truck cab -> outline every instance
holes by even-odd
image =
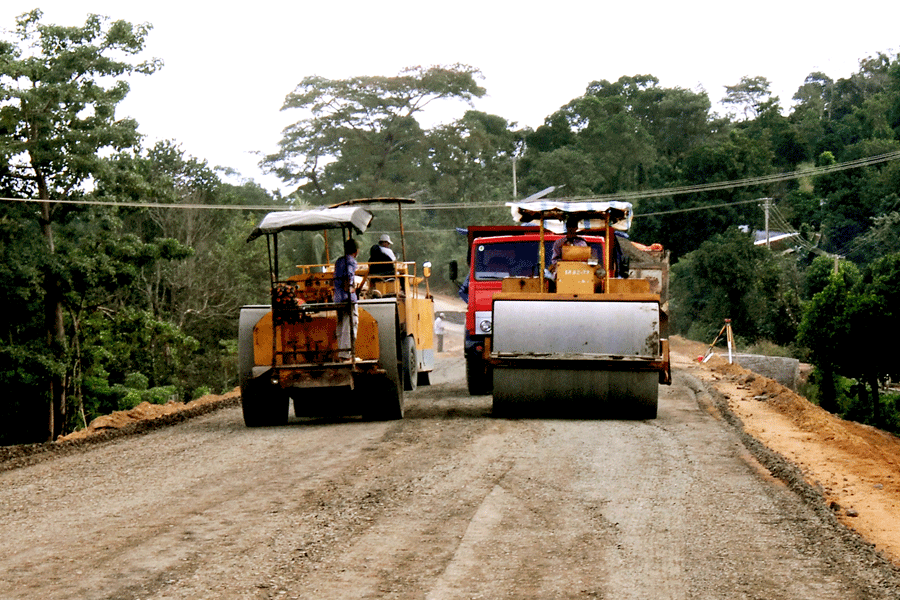
[[[493,297],[502,291],[540,291],[532,288],[540,279],[540,235],[538,227],[522,226],[474,226],[469,228],[467,289],[468,293],[464,343],[466,366],[467,387],[471,395],[481,395],[490,393],[492,388],[492,373],[484,358],[490,351],[490,341],[492,333],[492,307]],[[598,260],[603,256],[604,239],[596,236],[583,236],[589,245],[591,255]],[[544,238],[544,252],[548,262],[553,244],[564,235],[546,234]],[[552,286],[553,276],[547,272],[546,287]]]

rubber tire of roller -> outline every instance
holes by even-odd
[[[241,402],[244,421],[247,427],[259,427],[285,425],[289,417],[290,399],[287,393],[279,387],[273,385],[264,378],[247,380],[241,387]]]
[[[373,378],[370,385],[362,386],[356,389],[354,393],[363,393],[367,396],[366,400],[370,409],[365,412],[365,419],[376,421],[395,420],[404,419],[404,411],[402,390],[388,376]]]
[[[409,391],[414,391],[418,383],[418,365],[415,341],[412,336],[407,336],[403,342],[403,380],[404,390]]]

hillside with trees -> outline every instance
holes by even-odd
[[[471,108],[485,93],[478,68],[462,64],[409,68],[394,76],[360,76],[336,81],[310,74],[286,94],[283,110],[299,117],[261,164],[294,191],[285,197],[251,182],[235,185],[201,158],[185,155],[175,139],[145,147],[138,122],[116,115],[133,77],[153,75],[163,62],[141,58],[151,27],[91,16],[82,26],[49,25],[36,10],[20,17],[0,41],[0,301],[7,311],[0,340],[0,445],[47,440],[84,426],[97,416],[146,401],[186,400],[235,387],[236,325],[241,304],[268,302],[265,247],[244,241],[265,211],[326,204],[366,196],[405,196],[419,202],[404,214],[410,260],[465,260],[465,240],[455,230],[469,224],[508,224],[507,202],[555,185],[565,198],[612,197],[635,203],[634,240],[667,247],[673,263],[670,308],[675,331],[708,342],[729,317],[742,344],[773,347],[816,365],[809,395],[833,412],[898,431],[897,398],[884,388],[896,369],[887,352],[879,352],[900,322],[896,300],[900,254],[900,57],[881,54],[860,59],[858,71],[843,80],[812,72],[788,102],[773,96],[765,76],[746,76],[712,100],[706,91],[664,87],[650,74],[587,82],[585,90],[532,129]],[[470,104],[469,110],[454,122],[425,127],[423,116],[437,100]],[[768,214],[770,230],[791,234],[787,245],[754,245],[753,231],[764,230]],[[363,242],[400,228],[392,215],[380,212]],[[431,287],[452,293],[456,290],[440,268]]]

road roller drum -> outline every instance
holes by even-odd
[[[541,295],[520,298],[499,296],[494,299],[493,393],[494,411],[499,414],[519,415],[535,413],[549,413],[559,416],[598,416],[644,419],[657,417],[660,346],[660,303],[651,297],[632,300],[612,300],[609,296],[593,295],[583,298]]]

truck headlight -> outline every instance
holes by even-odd
[[[489,319],[485,319],[479,322],[479,329],[482,333],[489,334],[492,332],[492,321]]]

